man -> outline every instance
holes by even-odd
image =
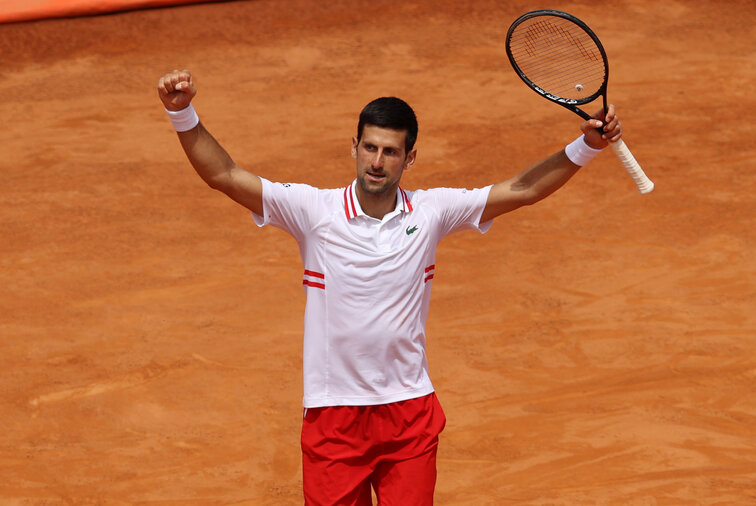
[[[370,505],[372,486],[381,505],[432,505],[436,476],[436,449],[445,418],[429,378],[425,348],[425,330],[438,242],[447,234],[470,228],[485,233],[496,216],[539,201],[554,192],[605,146],[621,137],[621,126],[612,106],[581,125],[583,135],[562,150],[503,182],[474,190],[441,188],[408,192],[400,187],[401,177],[416,161],[417,120],[411,108],[399,98],[385,97],[372,101],[362,110],[350,152],[356,160],[356,179],[344,188],[325,190],[302,184],[274,183],[241,169],[203,126],[190,103],[197,92],[189,71],[174,71],[161,78],[157,89],[191,164],[206,183],[251,210],[258,226],[272,224],[296,237],[304,265],[303,284],[307,295],[303,360],[305,414],[302,428],[303,482],[306,505]]]

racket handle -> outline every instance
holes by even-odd
[[[645,194],[650,193],[654,188],[654,184],[646,175],[622,139],[615,142],[611,142],[610,145],[621,162],[636,184],[640,193]]]

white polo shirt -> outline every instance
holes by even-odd
[[[257,226],[272,225],[289,232],[298,242],[304,267],[303,284],[307,297],[304,324],[303,365],[304,407],[384,404],[424,396],[434,391],[428,372],[425,329],[435,268],[436,246],[445,235],[468,228],[485,233],[492,223],[479,223],[491,187],[470,190],[443,188],[413,191],[398,190],[395,209],[379,220],[366,215],[360,207],[355,190],[356,181],[342,189],[319,189],[304,184],[274,183],[262,178],[264,217],[253,215]]]

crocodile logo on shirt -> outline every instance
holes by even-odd
[[[407,227],[406,232],[407,235],[411,235],[412,234],[419,229],[418,228],[416,225],[412,227],[413,228]]]

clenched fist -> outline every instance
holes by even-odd
[[[193,83],[191,73],[187,70],[175,70],[160,78],[158,85],[158,90],[159,96],[166,109],[170,111],[178,111],[188,107],[197,91]]]

